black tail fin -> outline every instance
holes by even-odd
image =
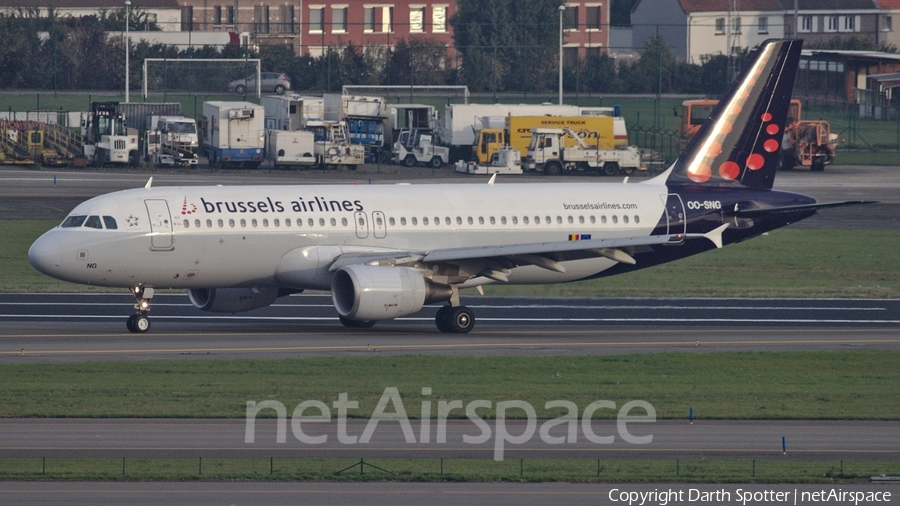
[[[803,40],[770,40],[761,44],[748,66],[742,72],[676,161],[667,180],[667,185],[696,185],[724,187],[744,187],[772,189],[787,115]]]

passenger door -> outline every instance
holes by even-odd
[[[149,199],[144,201],[148,212],[151,231],[151,249],[156,250],[169,250],[173,249],[173,227],[170,213],[168,205],[165,200],[157,199]]]

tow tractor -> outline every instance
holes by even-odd
[[[392,162],[410,167],[414,166],[418,163],[425,164],[438,169],[449,162],[449,148],[435,145],[435,139],[431,130],[419,129],[402,130],[392,148]]]

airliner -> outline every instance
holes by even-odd
[[[202,311],[233,313],[268,306],[280,297],[310,289],[329,290],[341,324],[364,329],[378,322],[418,313],[425,305],[442,303],[434,320],[440,332],[467,333],[475,327],[474,312],[460,304],[459,290],[492,283],[537,284],[570,282],[626,273],[672,261],[745,240],[806,218],[821,209],[860,202],[817,203],[811,196],[772,190],[786,117],[801,49],[801,40],[771,40],[762,44],[750,62],[680,156],[664,173],[639,183],[573,183],[509,184],[492,179],[486,184],[238,186],[144,187],[98,196],[77,206],[59,226],[43,234],[29,249],[29,261],[40,273],[81,284],[130,289],[137,302],[126,326],[132,332],[148,332],[151,303],[155,289],[186,289],[191,302]]]

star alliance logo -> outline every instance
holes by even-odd
[[[138,226],[139,222],[139,218],[134,216],[135,215],[130,215],[127,219],[128,228],[129,227],[134,227]]]

